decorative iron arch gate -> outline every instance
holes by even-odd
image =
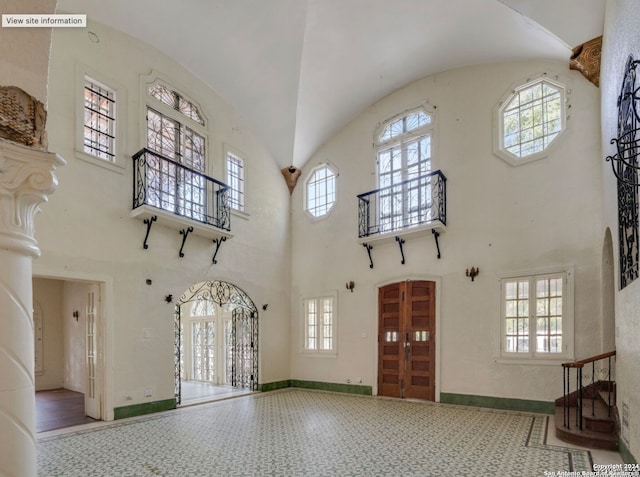
[[[245,292],[233,284],[222,281],[207,281],[192,286],[180,297],[175,307],[174,324],[175,339],[174,343],[175,359],[174,363],[176,405],[181,404],[181,373],[182,369],[181,356],[182,339],[181,334],[181,305],[198,300],[209,300],[221,306],[228,305],[232,306],[230,354],[231,384],[236,387],[258,390],[258,312],[255,305]]]

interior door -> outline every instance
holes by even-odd
[[[401,381],[403,377],[404,357],[404,340],[401,339],[403,330],[401,323],[402,283],[396,283],[379,289],[379,335],[378,339],[379,347],[378,394],[383,396],[402,397],[402,390]]]
[[[90,417],[99,420],[101,419],[101,395],[99,357],[100,350],[99,347],[99,314],[100,300],[99,285],[93,284],[88,287],[86,311],[86,378],[87,379],[85,393],[85,414]]]
[[[434,383],[435,371],[435,283],[427,281],[405,282],[406,294],[405,299],[404,316],[405,358],[404,397],[431,400],[435,400],[435,387]]]
[[[378,394],[384,396],[435,400],[435,282],[427,281],[408,281],[385,286],[379,289],[379,335]]]

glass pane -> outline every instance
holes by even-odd
[[[187,117],[197,122],[202,125],[204,125],[204,120],[201,115],[197,107],[191,102],[183,98],[179,97],[179,101],[178,110]]]
[[[502,147],[506,150],[519,157],[523,157],[543,151],[562,128],[561,116],[562,112],[561,91],[543,80],[517,92],[503,111],[502,118]]]
[[[505,297],[508,301],[517,297],[517,282],[507,282],[505,285]]]
[[[172,108],[175,109],[177,103],[176,102],[177,98],[174,92],[162,85],[157,84],[151,86],[148,91],[150,96],[151,96]]]
[[[314,172],[306,184],[307,201],[306,206],[306,210],[315,217],[319,217],[327,214],[330,210],[335,202],[335,176],[332,170],[327,167],[324,167]]]
[[[529,314],[529,302],[527,301],[518,301],[518,316],[521,317],[528,316]]]

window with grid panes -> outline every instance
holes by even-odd
[[[501,350],[502,356],[544,358],[564,357],[572,351],[572,308],[569,302],[571,298],[569,276],[567,272],[556,273],[508,278],[502,279],[502,340]]]
[[[303,300],[304,314],[304,339],[303,348],[305,352],[330,353],[335,353],[336,349],[335,345],[336,313],[336,301],[335,296],[328,296],[324,297],[312,298]]]
[[[565,129],[565,87],[558,82],[551,80],[545,76],[518,87],[507,97],[498,110],[498,129],[499,155],[514,165],[544,157],[548,148]]]
[[[203,176],[206,172],[206,151],[205,122],[197,106],[177,92],[161,84],[153,84],[148,89],[149,96],[157,101],[149,101],[146,112],[147,134],[147,147],[170,161],[161,160],[150,154],[147,160],[148,178],[147,191],[149,204],[198,221],[204,220],[207,210],[207,199],[206,180]]]
[[[116,96],[115,91],[88,76],[85,76],[84,97],[84,110],[83,149],[85,153],[111,163],[115,162],[116,120]]]
[[[244,211],[244,189],[245,182],[244,175],[244,160],[237,155],[227,151],[226,176],[226,183],[229,187],[229,204],[231,208],[241,212]]]
[[[431,188],[430,179],[424,176],[431,171],[432,147],[432,132],[434,125],[434,116],[423,108],[418,108],[386,122],[377,138],[377,174],[379,194],[378,215],[381,233],[393,231],[418,225],[431,219]]]
[[[333,168],[328,165],[321,165],[312,170],[305,184],[305,209],[313,218],[320,218],[329,214],[335,204],[336,196],[336,173]]]

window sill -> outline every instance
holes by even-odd
[[[519,365],[551,366],[559,366],[563,363],[572,361],[573,358],[565,355],[552,358],[512,357],[500,357],[494,358],[494,364]]]
[[[244,220],[248,220],[250,217],[250,216],[247,212],[238,210],[231,208],[230,207],[231,214],[234,216]]]
[[[301,354],[303,357],[316,358],[337,358],[337,353],[335,352],[318,352],[306,351],[302,351]]]
[[[121,164],[117,162],[110,162],[91,155],[84,152],[76,149],[74,151],[77,158],[89,163],[120,174],[125,174],[126,170],[126,167],[124,163]]]

